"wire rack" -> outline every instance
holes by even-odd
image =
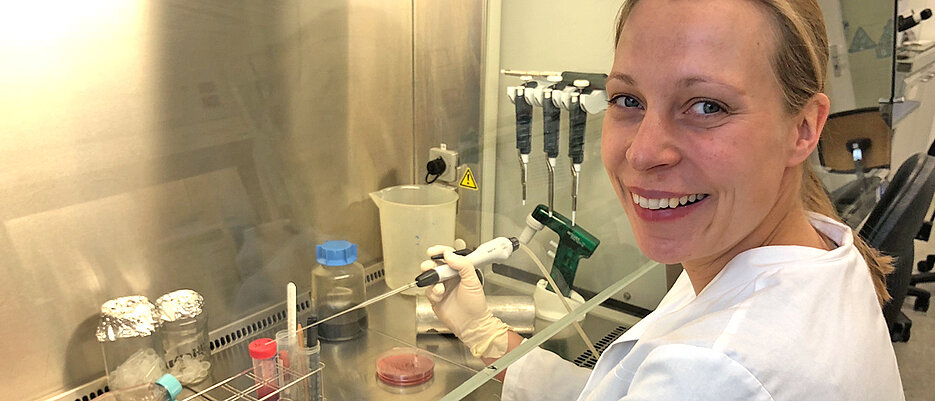
[[[225,326],[212,332],[210,338],[214,371],[221,374],[207,387],[190,389],[197,392],[189,396],[177,398],[181,401],[238,401],[242,400],[253,401],[273,400],[294,401],[321,401],[324,362],[296,363],[290,367],[290,358],[283,354],[294,352],[290,347],[278,349],[273,361],[275,368],[275,374],[267,380],[256,375],[248,356],[249,342],[262,338],[275,339],[275,334],[286,329],[286,305],[284,301]],[[309,308],[308,292],[298,296],[297,309],[302,318]],[[303,346],[296,351],[305,356]],[[308,334],[309,327],[303,327],[304,334]],[[317,389],[315,396],[309,392],[313,389]],[[305,357],[293,361],[308,361]]]
[[[282,365],[282,363],[277,363],[277,376],[267,380],[259,379],[254,373],[254,369],[250,368],[222,380],[180,401],[192,401],[204,399],[230,401],[244,400],[259,401],[282,399],[282,393],[289,389],[297,387],[304,390],[298,393],[304,397],[291,401],[311,401],[324,400],[324,398],[315,398],[308,392],[310,381],[316,381],[320,393],[321,382],[317,380],[325,365],[319,361],[318,367],[305,373],[297,372]],[[262,388],[274,389],[261,397],[258,391]]]
[[[246,345],[249,341],[262,337],[274,337],[273,333],[285,328],[286,312],[286,303],[282,302],[250,315],[216,330],[211,333],[210,346],[214,360],[220,359],[239,368],[226,371],[236,371],[240,372],[222,379],[190,396],[178,400],[183,401],[198,401],[202,400],[235,401],[243,400],[254,401],[276,400],[277,396],[282,400],[288,400],[283,393],[296,386],[310,389],[310,381],[316,381],[319,394],[322,394],[323,386],[322,374],[325,364],[319,361],[317,367],[310,367],[306,373],[298,372],[285,366],[278,353],[276,357],[277,373],[276,378],[265,381],[256,376],[252,367],[239,371],[243,366],[238,356],[247,353]],[[381,262],[365,268],[365,285],[369,287],[383,280],[384,272]],[[310,305],[310,294],[306,292],[298,295],[297,304],[300,321],[304,321]],[[314,401],[327,400],[323,397],[317,398],[306,392],[300,392],[301,396],[289,401]],[[264,386],[275,388],[270,394],[259,395],[258,390]],[[307,334],[310,327],[303,327]]]

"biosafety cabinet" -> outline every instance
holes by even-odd
[[[0,284],[0,349],[13,361],[0,369],[5,389],[0,400],[45,399],[88,401],[110,390],[98,333],[105,301],[138,294],[154,300],[177,289],[191,289],[202,295],[212,361],[207,380],[186,385],[178,399],[260,399],[248,343],[286,328],[286,284],[296,283],[299,321],[311,314],[311,271],[322,259],[315,246],[340,239],[354,245],[353,263],[363,264],[367,298],[388,292],[385,248],[387,223],[419,229],[412,219],[385,223],[371,193],[401,185],[433,185],[457,194],[452,235],[470,249],[496,237],[517,237],[538,217],[541,230],[527,244],[564,294],[578,293],[576,314],[537,315],[534,298],[546,286],[533,258],[523,252],[481,267],[487,292],[529,339],[584,367],[593,366],[598,352],[656,306],[681,268],[654,263],[640,253],[600,160],[601,125],[607,100],[603,85],[613,60],[615,19],[621,0],[578,2],[517,0],[433,1],[411,0],[137,1],[14,2],[0,16],[0,223],[0,265],[6,277]],[[367,332],[349,341],[320,342],[320,380],[327,400],[442,399],[490,399],[500,392],[500,381],[454,337],[444,333],[419,295],[399,294],[367,308]],[[855,76],[891,81],[892,70],[860,71],[847,58],[864,57],[859,47],[848,48],[856,29],[886,31],[885,20],[833,26],[834,76],[831,92],[855,108],[859,96],[893,99],[891,92],[865,96]],[[388,385],[377,372],[381,353],[405,346],[434,362],[430,376],[416,386]],[[823,3],[838,22],[855,0]],[[570,324],[587,308],[586,342]],[[879,34],[873,41],[883,48],[894,40]],[[522,349],[499,362],[501,367],[522,354]],[[408,242],[426,246],[416,232]]]

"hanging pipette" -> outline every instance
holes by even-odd
[[[556,166],[559,153],[559,138],[561,110],[558,105],[553,99],[553,95],[552,90],[547,90],[542,93],[544,98],[542,102],[543,112],[543,150],[547,157],[548,179],[548,206],[550,214],[554,209],[554,170]]]
[[[527,81],[532,77],[523,77],[527,82],[522,85],[511,88],[513,91],[510,97],[515,106],[516,126],[516,146],[520,163],[521,172],[522,202],[525,206],[527,195],[527,167],[531,150],[532,105],[526,100],[525,93],[528,85],[536,83]]]
[[[580,100],[580,91],[590,85],[590,82],[586,80],[575,80],[573,85],[580,90],[572,94],[569,109],[569,156],[571,160],[572,186],[572,201],[571,224],[573,227],[576,223],[576,216],[579,182],[579,178],[584,157],[584,147],[587,112],[581,107]]]
[[[365,301],[350,308],[320,320],[304,328],[307,329],[316,326],[322,323],[351,312],[368,306],[404,291],[416,287],[427,287],[459,276],[458,271],[445,264],[421,273],[410,283]],[[519,241],[515,238],[498,237],[481,245],[474,251],[466,255],[475,267],[507,259],[513,252],[519,248]]]

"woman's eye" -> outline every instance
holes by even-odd
[[[619,106],[627,108],[640,108],[641,106],[638,100],[632,96],[626,95],[620,95],[611,100],[612,102]]]
[[[719,104],[715,102],[711,101],[700,101],[693,104],[690,109],[694,113],[700,115],[710,115],[723,112],[725,111],[723,107]]]

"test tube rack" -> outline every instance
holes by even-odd
[[[215,374],[219,373],[217,369],[221,364],[224,373],[219,377],[210,378],[203,384],[190,387],[195,393],[191,395],[179,395],[178,401],[200,401],[204,400],[233,401],[254,401],[275,400],[284,391],[296,386],[308,386],[308,380],[316,380],[316,375],[322,375],[325,363],[319,362],[317,367],[310,367],[308,372],[302,373],[292,370],[280,363],[277,354],[277,376],[268,382],[257,380],[247,354],[247,344],[258,338],[274,338],[274,333],[287,327],[285,301],[255,313],[212,332],[211,339],[212,359],[215,364]],[[307,312],[310,305],[308,292],[299,296],[297,307],[300,314]],[[257,395],[257,390],[264,385],[277,389],[261,397]]]
[[[325,365],[320,362],[318,367],[304,374],[300,374],[287,368],[281,369],[275,379],[277,383],[272,383],[259,381],[250,368],[219,381],[212,385],[179,401],[191,401],[208,399],[213,400],[236,401],[242,400],[255,401],[263,401],[277,398],[281,392],[294,386],[307,386],[307,380],[314,380],[313,376],[322,372]],[[265,385],[274,386],[279,388],[261,398],[257,398],[257,390]],[[282,384],[282,377],[292,377],[296,378]]]

